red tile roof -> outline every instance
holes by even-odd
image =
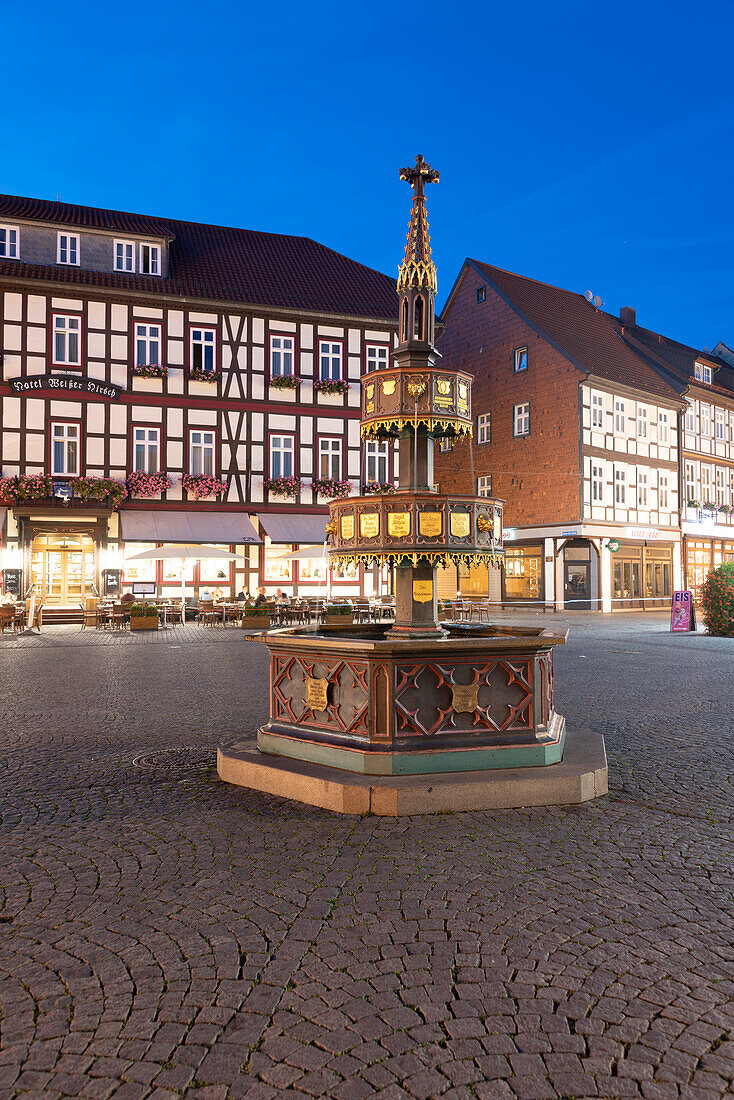
[[[474,267],[525,319],[542,336],[553,344],[581,370],[595,376],[658,396],[674,400],[680,396],[682,386],[672,379],[668,381],[655,369],[642,349],[634,350],[624,338],[622,324],[619,319],[593,306],[582,295],[514,274],[476,260],[468,260]]]
[[[0,196],[0,221],[42,221],[134,235],[171,236],[168,277],[149,276],[87,270],[59,265],[33,265],[11,260],[0,260],[0,275],[161,294],[397,321],[396,279],[361,264],[308,238],[180,221],[14,196]]]

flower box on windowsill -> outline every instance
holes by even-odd
[[[334,478],[325,478],[321,479],[314,479],[311,483],[311,488],[314,493],[321,497],[328,499],[334,499],[348,496],[351,492],[351,483],[347,481],[338,480]]]
[[[181,479],[182,488],[187,492],[189,499],[198,500],[208,497],[216,497],[226,493],[228,487],[226,483],[210,475],[199,475],[185,474]]]
[[[217,383],[221,375],[220,370],[207,370],[201,367],[196,366],[189,369],[189,376],[190,380],[214,384]]]
[[[386,495],[395,493],[395,488],[393,484],[389,483],[370,482],[362,485],[362,495]]]
[[[264,479],[263,484],[264,489],[271,495],[285,497],[295,497],[301,490],[302,484],[299,478],[291,476],[284,476],[282,477]]]
[[[126,478],[126,487],[130,496],[145,499],[150,499],[158,496],[174,485],[172,480],[165,472],[146,473],[142,471],[135,471]]]
[[[300,384],[300,379],[293,375],[272,375],[269,380],[270,387],[277,390],[295,391]]]
[[[348,382],[344,379],[319,379],[313,383],[314,392],[327,396],[337,396],[346,395],[349,391],[350,387]]]
[[[161,379],[167,377],[168,373],[168,368],[166,365],[151,364],[147,365],[137,365],[132,368],[133,376],[148,379]]]

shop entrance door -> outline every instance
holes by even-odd
[[[586,561],[571,561],[565,560],[564,603],[569,610],[587,610],[591,609],[590,590],[590,563]]]
[[[32,581],[37,598],[49,606],[66,607],[77,606],[94,593],[95,568],[94,541],[87,535],[54,534],[35,537],[32,548]]]

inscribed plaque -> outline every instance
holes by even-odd
[[[341,540],[352,540],[354,537],[354,515],[342,515],[340,521]]]
[[[306,688],[306,704],[309,709],[313,711],[325,711],[328,706],[328,690],[329,682],[326,678],[320,679],[313,678],[308,676],[305,678]]]
[[[494,538],[497,543],[502,541],[502,514],[497,510],[494,516]]]
[[[414,602],[423,603],[431,601],[433,597],[433,580],[414,580],[412,588]]]
[[[410,534],[410,512],[389,512],[387,518],[388,534],[393,537],[408,537]]]
[[[470,517],[469,513],[461,512],[452,512],[450,519],[450,531],[452,536],[458,538],[467,538],[470,533]]]
[[[391,396],[395,393],[396,385],[396,379],[392,379],[388,380],[384,380],[382,383],[382,388],[383,394],[387,396]]]
[[[374,512],[360,514],[360,533],[363,538],[376,538],[379,534],[379,513]]]
[[[453,699],[452,704],[454,711],[473,713],[478,709],[478,696],[479,684],[466,685],[452,684]]]
[[[420,536],[428,537],[441,537],[443,528],[441,512],[425,511],[419,512],[419,520],[418,524]]]

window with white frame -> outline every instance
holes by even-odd
[[[365,350],[366,366],[366,370],[369,371],[385,368],[389,365],[389,349],[388,345],[367,344]]]
[[[637,411],[637,436],[641,439],[647,439],[648,433],[648,411],[646,407],[638,404]]]
[[[448,437],[440,438],[439,445],[439,451],[442,453],[446,453],[450,452],[453,448],[453,439]]]
[[[514,348],[513,357],[514,372],[518,373],[527,369],[528,363],[528,347]]]
[[[593,504],[602,504],[604,496],[604,472],[603,468],[600,464],[592,463],[591,468],[591,499]]]
[[[114,270],[126,272],[135,272],[135,243],[131,241],[114,240]]]
[[[77,315],[53,314],[53,363],[58,365],[75,366],[81,366],[81,317]]]
[[[715,489],[716,505],[722,505],[726,503],[726,488],[725,471],[721,468],[717,467],[715,473]]]
[[[483,475],[477,477],[476,484],[476,492],[479,497],[492,497],[492,475]]]
[[[491,412],[477,415],[477,444],[491,443]]]
[[[530,405],[528,401],[514,406],[513,415],[513,436],[518,437],[528,435],[530,430]]]
[[[685,430],[689,432],[695,432],[696,422],[696,412],[694,404],[689,404],[686,409],[685,418]]]
[[[626,470],[619,468],[615,468],[614,480],[615,488],[615,504],[626,505]]]
[[[294,437],[290,435],[271,435],[270,440],[270,478],[289,477],[294,476]]]
[[[135,359],[135,367],[156,366],[161,366],[162,328],[161,324],[154,324],[135,322],[134,327]]]
[[[614,416],[615,433],[619,435],[625,434],[627,429],[626,418],[626,408],[624,400],[619,399],[615,399],[614,406],[615,411]]]
[[[711,501],[711,467],[707,465],[701,465],[701,483],[702,503],[706,504]]]
[[[694,368],[694,375],[697,380],[709,384],[712,382],[713,371],[711,367],[696,361]]]
[[[215,455],[215,431],[197,430],[190,430],[190,443],[189,472],[193,475],[203,475],[214,476],[216,468]]]
[[[79,238],[77,234],[57,233],[57,262],[61,264],[75,265],[79,265]]]
[[[133,470],[150,474],[160,471],[160,429],[149,427],[133,427]]]
[[[711,434],[711,406],[704,404],[700,404],[700,411],[701,436],[709,437]]]
[[[648,473],[646,470],[638,469],[637,474],[637,506],[640,508],[647,508],[648,504]]]
[[[140,274],[160,275],[161,271],[160,256],[160,246],[147,244],[140,244]]]
[[[292,376],[294,372],[294,354],[295,338],[291,336],[270,335],[270,375],[279,377]]]
[[[376,483],[387,484],[389,479],[389,443],[385,441],[368,441],[365,445],[365,481],[369,483]]]
[[[208,373],[215,372],[217,368],[216,357],[216,329],[196,326],[190,329],[190,368],[204,371]]]
[[[660,510],[667,510],[669,506],[669,478],[667,473],[658,472],[658,506]]]
[[[725,441],[725,415],[723,409],[715,408],[715,437],[717,441]]]
[[[342,440],[338,438],[319,438],[319,459],[318,464],[319,478],[332,478],[341,481],[342,471]]]
[[[658,410],[658,444],[668,444],[669,440],[669,415],[667,411]]]
[[[326,340],[319,340],[319,376],[321,380],[339,380],[342,376],[342,344]]]
[[[17,227],[4,225],[0,225],[0,258],[19,258],[19,231]]]
[[[591,427],[594,429],[604,429],[604,424],[605,399],[603,394],[593,393],[591,400]]]
[[[80,425],[75,423],[52,422],[51,427],[52,444],[51,449],[51,476],[62,476],[77,477],[80,473],[79,461],[80,457]]]
[[[686,502],[696,499],[696,489],[695,468],[693,463],[687,462],[685,464],[685,473],[684,477],[685,481]]]

